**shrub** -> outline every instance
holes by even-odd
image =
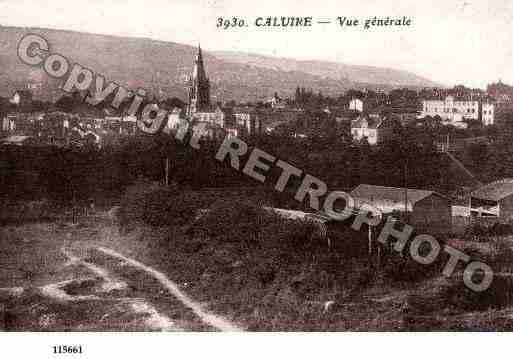
[[[59,213],[59,209],[57,203],[48,201],[45,198],[37,201],[10,201],[8,200],[0,202],[0,223],[18,223],[40,221],[53,219],[58,217]]]
[[[120,209],[118,215],[121,226],[126,229],[131,229],[138,223],[142,223],[153,226],[183,225],[191,222],[199,210],[206,208],[211,205],[211,200],[197,192],[179,190],[176,186],[164,187],[150,183],[140,182],[128,188],[121,202]]]
[[[262,244],[266,242],[276,244],[283,243],[284,245],[293,244],[297,244],[297,242],[306,242],[315,229],[312,223],[305,221],[298,221],[285,219],[274,213],[265,209],[258,205],[248,201],[235,201],[228,199],[223,199],[215,202],[194,224],[193,231],[196,233],[201,232],[208,237],[228,241],[237,241],[242,240],[246,242],[250,242],[254,241]]]
[[[513,234],[513,224],[509,222],[496,222],[492,223],[482,222],[477,222],[468,227],[464,234],[464,238],[470,240],[481,242],[487,242],[492,241],[495,237],[500,236],[505,236]]]
[[[513,275],[510,274],[496,273],[490,287],[486,290],[482,292],[476,292],[466,287],[464,283],[461,275],[453,279],[454,284],[447,287],[442,295],[445,299],[446,303],[452,307],[467,311],[482,311],[492,309],[499,309],[507,307],[513,304]]]
[[[117,214],[120,224],[123,228],[130,229],[138,223],[142,222],[145,214],[146,206],[145,207],[147,196],[149,195],[154,191],[158,190],[158,186],[155,184],[140,181],[128,187],[121,201],[119,210]]]
[[[466,253],[471,256],[472,260],[480,261],[489,265],[494,273],[493,281],[488,289],[482,292],[475,292],[465,286],[461,272],[452,279],[452,285],[447,287],[443,294],[447,302],[454,307],[465,310],[476,310],[480,311],[490,309],[498,309],[507,307],[513,304],[513,266],[511,262],[513,254],[512,244],[510,238],[496,239],[491,245],[490,250],[484,252],[467,250]]]

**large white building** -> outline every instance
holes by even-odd
[[[438,116],[445,122],[449,124],[456,125],[460,124],[465,120],[472,120],[481,121],[485,125],[490,125],[494,124],[495,118],[495,103],[489,100],[475,99],[470,97],[457,99],[453,96],[448,96],[444,99],[423,100],[422,107],[421,117],[432,116]]]

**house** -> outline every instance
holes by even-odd
[[[23,106],[32,102],[33,96],[32,92],[28,90],[16,90],[10,100],[8,101],[12,104],[19,106]]]
[[[280,97],[279,96],[277,92],[275,92],[273,96],[268,102],[274,110],[275,109],[283,109],[287,106],[286,105],[283,99]]]
[[[361,99],[355,98],[349,102],[349,110],[350,110],[362,113],[364,110],[364,103]]]
[[[513,179],[508,178],[490,183],[479,188],[471,193],[471,199],[470,203],[472,214],[479,217],[495,217],[507,220],[513,218]]]
[[[486,99],[486,100],[482,102],[481,107],[482,105],[481,112],[481,121],[484,126],[493,125],[495,122],[496,106],[495,102],[490,99]]]
[[[255,108],[250,107],[246,106],[247,107],[233,107],[232,112],[235,122],[235,126],[239,128],[243,134],[250,136],[260,134],[261,132],[261,119],[258,113]]]
[[[360,208],[363,204],[367,204],[381,211],[383,215],[396,215],[404,220],[418,232],[429,234],[435,234],[450,233],[452,224],[452,215],[451,200],[447,197],[433,191],[405,188],[377,186],[373,185],[361,184],[349,193],[354,200],[356,208]]]
[[[233,115],[230,108],[223,108],[218,104],[204,109],[200,112],[195,112],[186,119],[194,126],[201,124],[205,125],[204,137],[212,139],[219,139],[224,137],[224,133],[229,129],[233,129],[235,128]]]
[[[185,111],[177,107],[176,106],[173,110],[168,113],[168,119],[165,127],[164,130],[166,133],[175,133],[180,127],[185,119]]]
[[[358,141],[367,140],[370,145],[375,145],[380,144],[389,140],[395,136],[395,124],[393,120],[389,118],[381,116],[371,116],[365,115],[359,117],[351,123],[351,133],[353,140]]]
[[[1,130],[4,132],[14,132],[16,129],[16,120],[17,116],[14,114],[10,114],[2,118],[2,125]]]
[[[100,149],[102,142],[101,144],[102,139],[99,135],[90,129],[85,129],[78,127],[72,127],[70,136],[70,142],[74,145],[80,147],[87,143],[88,144],[96,146]]]
[[[30,135],[34,134],[35,124],[36,120],[39,118],[40,114],[13,113],[8,113],[2,120],[2,125],[1,130],[4,132],[23,135]]]

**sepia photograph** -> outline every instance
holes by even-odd
[[[355,339],[378,333],[511,332],[513,324],[513,1],[434,1],[260,1],[210,0],[49,2],[0,0],[0,343],[15,333],[32,333],[43,340],[53,333],[90,333],[221,332],[296,333],[299,343],[304,333],[359,333]],[[61,339],[47,342],[46,355],[84,355],[82,342]]]

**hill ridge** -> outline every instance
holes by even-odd
[[[137,37],[86,33],[74,30],[52,29],[37,27],[22,27],[0,26],[0,83],[5,84],[0,89],[0,95],[6,96],[30,82],[43,83],[38,97],[54,100],[62,95],[55,80],[50,79],[39,70],[23,64],[17,57],[16,48],[21,37],[29,32],[39,34],[46,37],[50,43],[51,50],[61,53],[73,62],[77,62],[104,76],[110,81],[114,81],[128,88],[144,88],[160,97],[177,97],[186,100],[186,81],[191,71],[196,48],[192,46],[169,41],[157,40],[146,37]],[[399,70],[375,68],[387,75],[376,78],[392,79],[386,83],[368,83],[353,75],[359,71],[357,65],[347,65],[325,61],[274,58],[263,55],[234,53],[219,51],[203,51],[207,73],[211,80],[213,101],[260,101],[268,99],[276,92],[283,96],[292,96],[297,86],[309,88],[327,95],[338,95],[350,88],[361,88],[428,87],[434,84],[430,81],[404,71]],[[287,61],[290,66],[273,66],[278,61]],[[244,56],[250,59],[244,62]],[[344,77],[344,70],[349,76]],[[260,63],[254,59],[260,59]]]

